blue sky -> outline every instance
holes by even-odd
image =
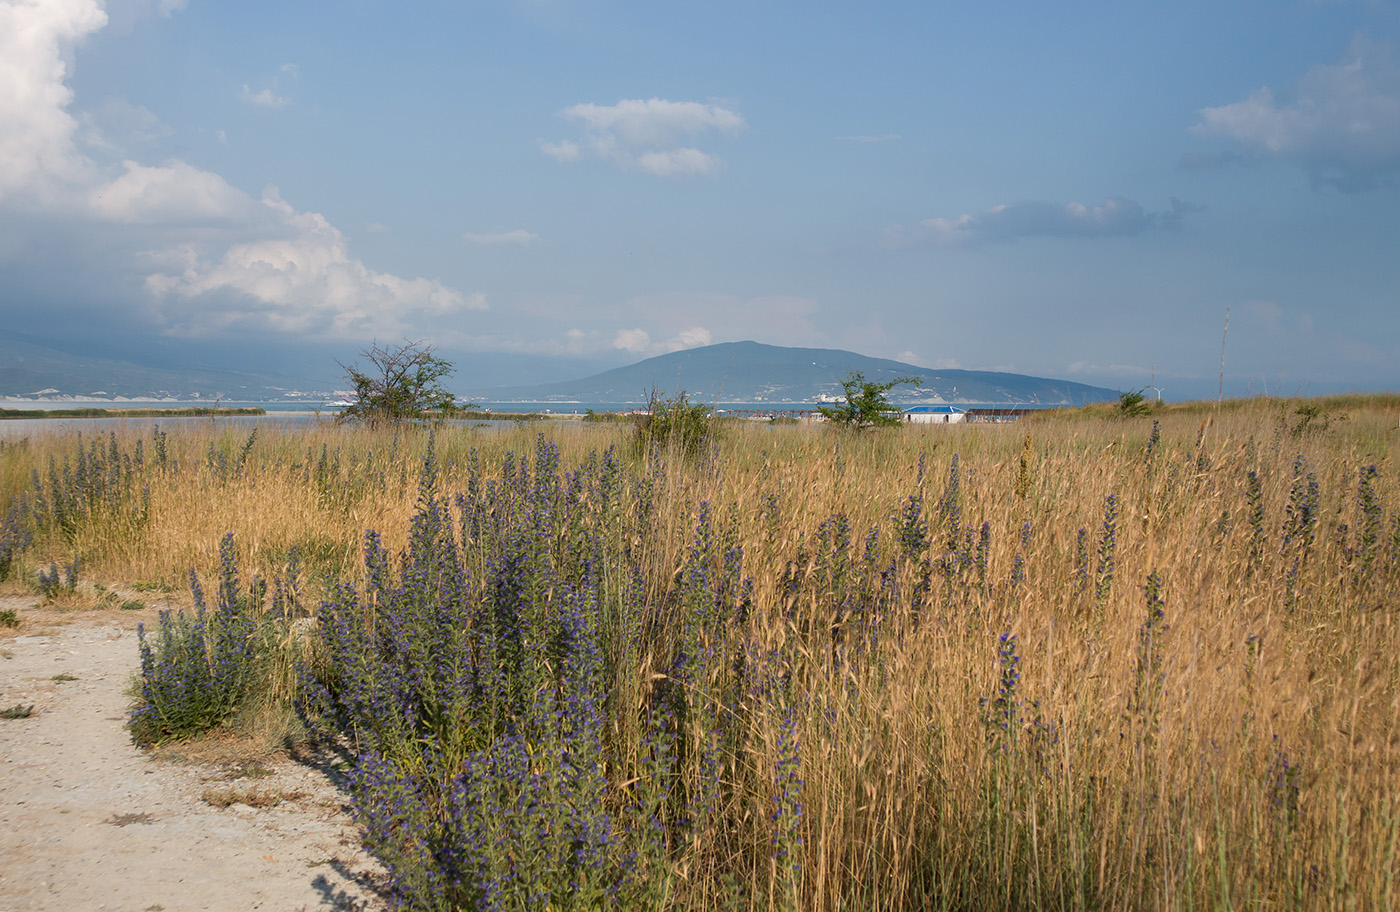
[[[692,345],[740,340],[852,350],[927,366],[1006,370],[1132,389],[1154,381],[1172,398],[1215,395],[1224,329],[1226,390],[1234,394],[1400,388],[1400,15],[1394,2],[753,4],[647,4],[529,0],[471,3],[214,4],[192,0],[0,0],[0,325],[32,335],[182,345],[234,366],[251,349],[352,354],[369,340],[430,339],[459,359],[518,364],[604,367]]]

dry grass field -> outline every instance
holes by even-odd
[[[826,428],[720,425],[698,454],[638,446],[627,425],[550,422],[514,431],[344,429],[153,432],[146,421],[98,438],[42,434],[0,442],[0,565],[14,586],[42,586],[55,605],[103,597],[99,585],[185,591],[191,569],[208,589],[208,628],[152,633],[146,680],[184,673],[175,653],[193,635],[216,683],[229,654],[246,663],[216,721],[285,706],[295,689],[355,747],[357,812],[404,908],[944,909],[1395,909],[1400,826],[1400,397],[1353,397],[1164,407],[1134,419],[1103,409],[1045,413],[1015,424],[912,428],[852,435]],[[174,726],[178,686],[144,690],[149,740],[196,734]]]

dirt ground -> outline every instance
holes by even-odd
[[[153,611],[60,611],[35,606],[33,598],[0,597],[0,610],[16,609],[22,625],[0,635],[0,710],[33,709],[26,718],[0,718],[0,912],[31,910],[132,910],[138,912],[197,910],[379,910],[384,906],[374,887],[383,874],[362,850],[337,780],[333,756],[318,755],[299,762],[277,754],[252,759],[193,762],[158,758],[134,746],[124,725],[128,683],[138,667],[136,622],[152,619]]]

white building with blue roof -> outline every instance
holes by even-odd
[[[952,405],[920,405],[906,408],[903,413],[903,420],[908,423],[929,423],[946,424],[963,423],[966,417],[966,410]]]

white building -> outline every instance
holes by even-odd
[[[967,410],[949,405],[921,405],[910,407],[904,410],[903,418],[906,423],[928,423],[951,424],[964,422]]]

